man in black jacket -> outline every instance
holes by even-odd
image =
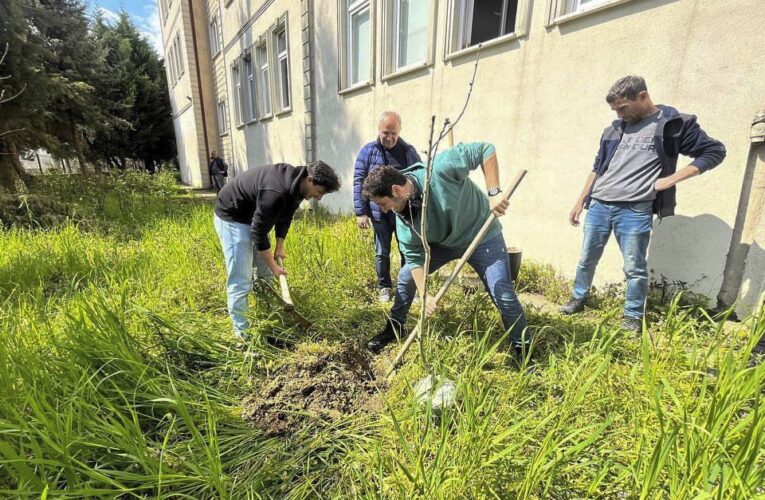
[[[213,151],[211,155],[208,171],[213,188],[214,188],[218,194],[225,184],[225,179],[228,175],[228,166],[223,159],[219,157],[216,151]]]
[[[247,298],[252,288],[253,268],[253,258],[259,277],[286,275],[286,271],[277,264],[275,258],[285,259],[284,242],[295,212],[302,201],[311,199],[320,200],[324,195],[339,190],[340,183],[335,171],[324,162],[318,161],[305,166],[294,167],[283,163],[252,168],[238,175],[220,190],[215,207],[214,223],[221,242],[227,268],[227,299],[229,314],[233,323],[235,336],[243,340],[247,338],[246,330],[250,327],[245,315],[247,308]],[[275,228],[276,246],[272,253],[268,233]]]

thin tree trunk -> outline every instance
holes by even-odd
[[[9,192],[14,193],[16,192],[16,182],[19,178],[11,159],[11,155],[4,152],[0,152],[0,187]]]
[[[80,173],[86,175],[89,173],[85,163],[85,159],[83,151],[83,147],[81,139],[75,123],[71,113],[69,113],[69,117],[70,129],[77,157],[80,167]]]

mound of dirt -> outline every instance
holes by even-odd
[[[383,376],[374,369],[368,352],[357,346],[341,345],[314,344],[300,347],[284,364],[266,378],[256,389],[254,393],[243,401],[243,418],[270,436],[290,434],[311,422],[330,422],[342,416],[361,411],[369,412],[379,408],[379,401],[375,393],[385,385]]]

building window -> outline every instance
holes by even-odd
[[[455,15],[454,37],[452,51],[464,49],[514,32],[518,11],[518,0],[455,0]]]
[[[180,32],[176,32],[175,52],[177,60],[178,73],[177,78],[180,79],[180,76],[183,75],[185,69],[184,67],[182,53],[182,48],[180,36]]]
[[[217,115],[220,133],[221,136],[227,133],[229,129],[228,120],[228,116],[226,102],[224,99],[219,99],[217,107]]]
[[[554,24],[562,18],[575,17],[579,17],[579,14],[584,14],[591,11],[600,10],[603,8],[625,3],[631,0],[551,0],[549,16],[547,25],[548,27]]]
[[[265,42],[264,42],[256,48],[256,62],[258,66],[259,92],[260,100],[259,105],[265,117],[271,114],[270,90],[269,69],[267,46]]]
[[[210,43],[210,50],[213,57],[217,55],[220,51],[220,25],[219,20],[217,16],[215,16],[210,23],[209,31]]]
[[[240,70],[238,66],[232,66],[232,84],[234,88],[235,119],[237,125],[243,124],[243,114],[244,104],[243,102],[244,94],[242,90],[242,80],[240,74]]]
[[[276,29],[274,36],[274,44],[276,54],[274,58],[276,65],[276,74],[278,93],[278,105],[282,111],[290,108],[290,85],[289,68],[288,45],[286,25],[282,25]]]
[[[245,56],[243,61],[244,71],[244,77],[246,80],[245,87],[245,97],[248,123],[257,119],[257,99],[256,84],[254,70],[254,66],[250,51]]]
[[[391,0],[392,6],[392,21],[391,25],[392,42],[391,53],[389,59],[389,72],[394,72],[407,67],[426,63],[428,58],[428,50],[429,0]]]
[[[347,71],[348,77],[346,86],[350,87],[370,80],[371,54],[371,9],[369,0],[360,0],[348,5],[347,18]]]

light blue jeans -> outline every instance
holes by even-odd
[[[225,221],[214,215],[214,225],[220,240],[225,260],[227,275],[226,289],[228,311],[232,321],[235,335],[241,338],[250,325],[246,317],[248,305],[248,297],[252,289],[253,277],[270,278],[274,276],[257,251],[253,252],[253,244],[250,225],[233,222]]]
[[[492,300],[500,312],[505,329],[510,329],[509,340],[516,345],[530,342],[530,336],[524,334],[527,324],[522,306],[515,292],[510,271],[509,259],[503,236],[501,234],[480,244],[467,262],[480,277]],[[399,271],[395,299],[391,311],[391,318],[403,325],[416,292],[416,285],[411,273],[412,265],[408,263]],[[450,248],[432,244],[431,251],[430,274],[449,262],[461,258],[466,249]]]
[[[593,199],[585,219],[583,245],[574,283],[573,297],[577,299],[588,297],[593,280],[596,268],[612,230],[623,255],[623,269],[626,279],[626,300],[623,313],[625,317],[643,318],[645,301],[648,291],[648,277],[647,254],[652,227],[653,218],[651,201],[639,202],[602,202]]]

